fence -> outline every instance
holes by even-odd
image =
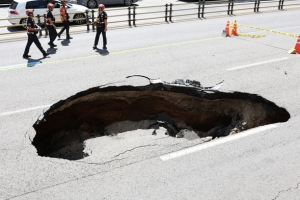
[[[280,11],[288,9],[296,9],[300,8],[300,0],[255,0],[251,2],[235,0],[211,1],[200,0],[196,3],[178,3],[154,6],[145,6],[147,7],[134,6],[123,8],[107,9],[109,16],[109,22],[110,26],[113,24],[117,24],[129,27],[146,24],[144,22],[156,23],[154,22],[165,23],[172,23],[175,19],[179,21],[186,19],[203,19],[237,14],[254,13],[279,10]],[[96,19],[98,11],[96,10],[86,10],[84,18],[80,18],[72,19],[72,21],[83,22],[80,26],[86,26],[86,31],[95,30],[95,26],[94,23]],[[45,20],[44,16],[36,15],[37,24],[41,26],[45,24]],[[6,28],[18,26],[24,26],[24,24],[15,24],[17,25],[0,26],[0,28]],[[43,30],[47,36],[49,34],[46,27],[38,33],[41,37],[43,34]],[[9,33],[10,35],[24,31]],[[1,33],[0,35],[8,34],[8,33]],[[82,13],[72,13],[75,14],[84,14]],[[23,19],[21,18],[13,18],[16,19]],[[7,20],[6,18],[0,20]]]

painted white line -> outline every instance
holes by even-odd
[[[281,58],[267,61],[256,63],[251,64],[238,67],[234,67],[234,68],[227,69],[228,71],[241,69],[244,68],[255,66],[264,64],[268,63],[282,61],[282,60],[286,60],[289,58],[287,57],[283,57],[285,58]]]
[[[189,154],[205,149],[222,144],[228,142],[232,141],[251,135],[270,129],[276,128],[278,126],[276,125],[272,124],[270,125],[262,126],[245,131],[234,135],[225,137],[220,139],[215,140],[202,144],[201,144],[185,149],[179,151],[164,155],[160,156],[161,160],[166,161],[172,159]]]
[[[18,64],[6,66],[0,66],[0,71],[3,70],[18,68],[33,67],[39,64],[43,64],[42,63],[41,61],[32,61],[34,62],[29,62],[21,64]]]
[[[46,105],[42,106],[32,107],[30,108],[22,109],[14,111],[7,112],[1,113],[0,112],[0,116],[3,116],[16,114],[29,111],[34,110],[46,108],[52,106],[50,105]]]
[[[15,65],[5,66],[1,66],[0,68],[0,72],[2,70],[6,70],[12,68],[22,68],[27,66],[27,64],[17,64]]]

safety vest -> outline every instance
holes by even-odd
[[[67,21],[67,10],[63,5],[60,9],[61,20],[62,22]]]

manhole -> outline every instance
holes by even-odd
[[[199,137],[221,137],[237,133],[252,128],[273,123],[286,122],[290,117],[289,113],[283,108],[279,107],[274,103],[258,95],[254,94],[235,92],[228,93],[216,91],[212,92],[200,90],[194,87],[181,87],[159,83],[143,86],[125,86],[95,87],[79,93],[55,104],[51,106],[49,110],[45,112],[43,118],[37,121],[33,126],[36,131],[36,135],[32,143],[36,148],[39,155],[74,160],[80,159],[88,155],[83,155],[83,142],[90,138],[119,133],[131,130],[153,128],[156,126],[164,126],[170,136],[180,136],[182,130],[191,130],[198,134]]]

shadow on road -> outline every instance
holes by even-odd
[[[42,58],[36,59],[28,58],[27,61],[27,67],[33,67],[41,63],[43,62],[41,60],[45,58]]]
[[[51,54],[56,54],[57,50],[57,48],[49,48],[48,47],[47,52]]]
[[[100,55],[105,56],[109,55],[109,51],[107,50],[99,49],[97,48],[95,52],[98,52]]]
[[[64,39],[61,41],[61,45],[64,46],[68,46],[70,45],[68,44],[72,42],[68,39]],[[59,40],[61,40],[60,38]]]

